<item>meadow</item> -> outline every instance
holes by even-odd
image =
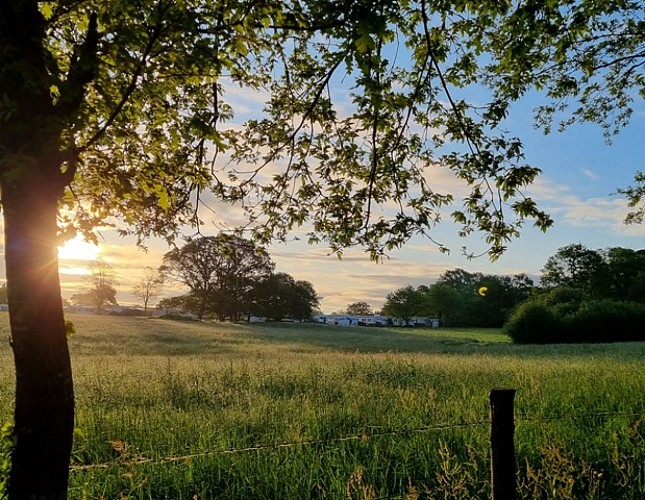
[[[500,330],[353,328],[306,324],[226,324],[84,315],[71,315],[77,331],[70,339],[77,395],[77,414],[70,499],[343,499],[490,498],[488,394],[493,387],[515,387],[516,452],[519,498],[645,499],[645,343],[515,346]],[[0,344],[0,422],[11,421],[14,377],[8,341]],[[8,336],[7,313],[0,313],[0,336]]]

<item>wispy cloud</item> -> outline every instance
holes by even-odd
[[[378,309],[382,306],[387,294],[408,285],[432,284],[445,270],[445,265],[441,264],[409,261],[394,257],[378,263],[369,260],[369,256],[358,249],[351,249],[346,252],[341,261],[334,256],[327,256],[318,248],[304,248],[294,252],[286,250],[270,251],[278,270],[289,273],[298,279],[302,279],[312,282],[320,296],[324,297],[322,307],[327,312],[344,309],[351,302],[366,301]]]
[[[593,171],[589,169],[585,168],[581,168],[581,171],[583,175],[590,179],[595,181],[599,180],[599,176]]]
[[[558,223],[579,228],[588,227],[603,228],[615,235],[636,236],[645,235],[645,225],[636,225],[626,226],[623,221],[629,210],[626,199],[618,197],[592,197],[584,199],[574,194],[568,186],[561,184],[557,184],[542,177],[533,185],[528,193],[535,198],[541,206],[557,218]]]

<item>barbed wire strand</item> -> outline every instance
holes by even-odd
[[[367,426],[370,431],[328,439],[318,439],[287,443],[281,443],[257,445],[239,448],[230,448],[215,450],[205,450],[200,452],[180,455],[173,455],[162,457],[153,457],[135,456],[130,458],[94,464],[76,465],[70,465],[70,472],[85,472],[98,469],[106,469],[112,467],[128,467],[142,464],[157,463],[168,463],[184,461],[214,455],[243,453],[248,452],[292,448],[307,446],[324,445],[352,441],[366,441],[370,439],[379,437],[439,431],[458,428],[475,427],[485,425],[490,425],[490,420],[474,421],[455,424],[442,424],[406,429],[387,429],[380,431],[372,431],[382,427],[376,426]],[[623,413],[619,412],[605,412],[592,414],[564,415],[545,417],[528,418],[522,417],[515,419],[515,424],[528,423],[535,423],[621,416],[635,417],[642,416],[645,409],[638,412]]]
[[[201,452],[182,455],[175,455],[151,458],[143,457],[136,457],[129,460],[120,460],[95,464],[79,465],[73,465],[69,468],[73,471],[81,472],[93,469],[105,469],[113,466],[136,465],[147,463],[159,463],[183,461],[210,455],[243,453],[247,452],[300,447],[304,446],[327,445],[335,443],[351,441],[366,441],[372,438],[384,436],[418,433],[455,428],[473,427],[490,423],[487,421],[471,422],[457,424],[447,424],[407,429],[390,429],[378,432],[366,432],[327,439],[318,439],[287,443],[257,445],[239,448],[231,448],[215,450],[206,450]],[[373,429],[378,427],[368,427]]]

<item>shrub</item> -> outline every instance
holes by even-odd
[[[560,334],[560,323],[554,314],[552,308],[543,302],[538,300],[525,302],[519,305],[511,314],[504,327],[506,332],[512,339],[515,343],[533,343],[540,344],[557,342]]]
[[[582,290],[568,287],[559,287],[552,290],[543,297],[543,301],[548,307],[552,308],[554,314],[559,317],[576,312],[582,304],[588,299],[588,295],[583,292]]]
[[[520,305],[514,310],[504,327],[507,334],[517,343],[532,343],[536,344],[555,343],[590,343],[632,341],[645,341],[645,331],[642,327],[645,323],[645,304],[604,299],[598,300],[585,300],[585,293],[575,289],[560,287]]]
[[[645,341],[645,305],[633,302],[622,302],[606,299],[585,302],[574,312],[563,317],[561,321],[566,338],[563,342],[607,342],[630,341]]]

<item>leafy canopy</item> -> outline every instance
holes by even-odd
[[[434,189],[430,172],[447,168],[471,187],[461,206],[451,214],[466,235],[477,229],[484,233],[491,257],[498,256],[528,218],[545,230],[552,220],[520,191],[538,175],[538,169],[523,163],[520,141],[499,131],[507,109],[497,100],[473,104],[453,94],[454,88],[465,88],[481,79],[479,60],[499,17],[510,7],[504,3],[369,1],[336,2],[305,0],[295,2],[184,0],[90,2],[39,2],[46,74],[47,102],[40,117],[55,122],[61,171],[77,175],[64,197],[61,224],[66,230],[89,230],[100,224],[115,224],[126,234],[175,236],[182,224],[197,224],[204,190],[212,190],[220,200],[241,203],[255,235],[265,242],[303,224],[311,242],[326,241],[337,252],[350,245],[362,244],[375,258],[417,233],[428,234],[454,196]],[[265,99],[264,109],[254,117],[244,116],[244,108],[237,105],[239,91]],[[1,115],[12,115],[11,101],[0,104]],[[233,122],[234,112],[246,123],[241,127]]]
[[[616,130],[628,121],[635,90],[643,96],[643,24],[640,2],[555,1],[492,2],[358,1],[301,0],[297,1],[133,0],[38,3],[40,11],[33,15],[35,37],[41,36],[43,73],[32,73],[34,61],[23,64],[7,40],[6,56],[13,60],[2,81],[29,81],[43,93],[39,109],[26,118],[9,96],[0,105],[7,132],[3,147],[5,159],[25,147],[24,139],[13,152],[11,143],[27,121],[49,124],[53,140],[32,145],[56,149],[50,152],[67,178],[78,173],[65,194],[60,220],[64,231],[88,230],[105,223],[140,236],[161,235],[172,239],[184,224],[198,224],[205,191],[211,190],[219,200],[241,204],[250,229],[264,242],[303,225],[311,242],[325,241],[339,254],[347,245],[363,245],[375,258],[419,232],[432,237],[431,229],[447,212],[461,227],[461,235],[482,231],[491,257],[497,258],[528,219],[544,231],[553,221],[521,192],[540,172],[524,163],[521,141],[501,130],[510,103],[532,88],[543,89],[552,101],[538,110],[538,124],[548,130],[554,118],[562,118],[563,127],[578,119],[600,122],[608,130]],[[432,180],[444,168],[469,186],[460,206],[452,194],[438,191]],[[264,100],[263,108],[248,114],[248,98]],[[478,103],[464,98],[476,86]],[[571,115],[562,117],[572,100]]]
[[[373,309],[367,302],[363,301],[360,301],[348,304],[346,311],[348,315],[365,316],[370,316],[374,313]]]
[[[591,0],[566,0],[548,1],[526,0],[515,4],[500,21],[498,29],[491,33],[490,47],[493,60],[489,68],[493,86],[502,100],[516,99],[532,88],[544,91],[550,102],[536,109],[537,124],[548,133],[554,122],[561,129],[581,120],[601,125],[608,139],[628,123],[633,111],[633,101],[645,98],[645,24],[643,3],[638,0],[605,1]]]
[[[512,309],[518,304],[529,297],[533,288],[533,281],[525,273],[512,276],[494,275],[485,275],[481,273],[471,273],[461,269],[452,269],[442,274],[437,282],[428,286],[421,285],[415,289],[410,285],[388,294],[383,310],[385,314],[406,320],[414,317],[437,318],[446,326],[499,327],[503,325]]]
[[[310,319],[314,312],[315,308],[319,306],[320,299],[311,283],[303,280],[296,280],[289,274],[278,272],[269,275],[255,284],[249,306],[250,314],[271,319],[279,322],[284,318],[290,318],[296,320]]]
[[[552,256],[548,258],[542,271],[541,284],[547,287],[568,287],[585,293],[586,297],[639,302],[645,302],[645,250],[636,250],[618,247],[609,248],[604,250],[592,250],[581,244],[572,244],[561,248]]]
[[[246,302],[255,284],[271,275],[274,265],[265,249],[258,246],[252,241],[233,234],[221,233],[216,236],[204,237],[189,239],[184,246],[173,249],[165,254],[160,271],[164,277],[182,283],[190,290],[184,301],[184,307],[196,313],[200,319],[205,312],[211,311],[221,317],[228,317],[236,321],[243,312],[241,305]]]

